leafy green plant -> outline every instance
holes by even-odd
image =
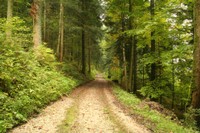
[[[186,112],[184,114],[184,119],[185,117],[184,121],[184,125],[188,127],[191,127],[196,128],[197,125],[195,124],[197,124],[195,118],[195,117],[200,116],[200,109],[194,109],[190,107],[191,108],[188,108]]]
[[[195,130],[194,126],[192,127],[185,127],[178,123],[172,120],[170,116],[166,116],[162,114],[155,110],[150,109],[148,105],[141,105],[142,101],[136,97],[136,96],[125,91],[120,88],[119,86],[115,85],[114,86],[114,93],[121,102],[130,108],[133,114],[138,115],[143,118],[143,123],[145,123],[146,127],[154,131],[152,132],[164,133],[168,132],[181,133],[192,133],[199,132]]]
[[[58,69],[58,67],[62,67],[63,64],[59,64],[56,59],[51,49],[47,48],[44,46],[39,47],[37,52],[31,49],[26,37],[29,36],[27,32],[23,31],[25,27],[23,19],[16,18],[15,21],[17,22],[13,22],[13,34],[18,34],[19,36],[17,39],[17,35],[13,37],[11,41],[7,41],[5,38],[5,34],[1,26],[0,26],[0,90],[0,132],[4,133],[9,129],[21,123],[26,121],[28,117],[35,113],[38,113],[40,109],[51,102],[55,101],[64,94],[68,93],[76,86],[83,81],[82,76],[82,75],[77,72],[76,76],[72,76],[69,74],[64,75],[65,72]],[[66,74],[70,71],[78,71],[74,68],[70,67]],[[5,21],[1,20],[0,23],[0,25]],[[29,47],[24,47],[26,43]]]

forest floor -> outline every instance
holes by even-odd
[[[128,110],[124,109],[115,97],[112,92],[112,88],[111,84],[100,76],[95,79],[95,80],[78,87],[73,91],[71,95],[67,97],[63,97],[63,98],[44,109],[41,114],[34,118],[32,118],[26,123],[22,125],[11,130],[10,133],[57,133],[55,132],[62,133],[68,132],[71,133],[117,133],[121,132],[132,133],[146,133],[151,132],[143,126],[137,123],[131,116]]]

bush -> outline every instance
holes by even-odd
[[[118,99],[132,111],[131,113],[137,118],[141,118],[139,120],[148,128],[154,132],[165,133],[172,133],[170,132],[177,133],[194,133],[199,132],[195,129],[194,122],[191,118],[192,116],[191,117],[188,113],[187,115],[188,119],[187,121],[190,122],[185,124],[190,124],[185,127],[180,124],[179,122],[175,121],[172,120],[170,116],[167,116],[158,112],[158,111],[152,109],[146,104],[140,104],[143,102],[134,95],[124,91],[119,86],[115,85],[114,86],[114,93]],[[194,112],[191,113],[194,114]],[[192,127],[190,126],[193,125]],[[194,123],[191,123],[192,122]]]
[[[24,43],[22,44],[15,40],[19,38],[13,37],[12,40],[4,42],[5,36],[1,26],[0,28],[0,132],[5,132],[9,129],[17,125],[22,122],[25,122],[29,116],[33,114],[38,112],[40,108],[44,107],[47,104],[58,99],[62,95],[70,92],[70,90],[76,86],[80,81],[74,78],[81,76],[78,72],[76,76],[64,76],[62,71],[58,71],[58,65],[62,64],[57,63],[53,54],[52,50],[43,46],[39,47],[36,52],[28,48],[24,48]],[[19,29],[17,31],[13,31],[13,34],[17,33],[24,34],[28,32],[20,31],[21,27],[27,28],[22,23],[19,27],[18,22],[17,24]],[[27,40],[26,36],[21,35],[20,42],[24,39],[25,43]],[[15,22],[12,26],[16,27]],[[72,69],[76,71],[78,70]]]

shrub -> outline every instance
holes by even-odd
[[[37,51],[31,50],[30,46],[25,48],[25,42],[27,45],[27,36],[23,35],[28,33],[22,30],[24,29],[28,29],[18,17],[12,26],[16,28],[13,32],[13,34],[17,33],[20,35],[19,38],[14,37],[9,41],[5,41],[5,36],[2,28],[0,25],[0,132],[5,132],[12,127],[17,125],[22,122],[25,122],[29,116],[33,114],[38,112],[40,108],[44,107],[47,104],[58,99],[62,95],[67,93],[78,84],[80,80],[74,78],[81,76],[78,72],[76,76],[64,76],[62,71],[58,71],[58,65],[62,65],[56,62],[55,57],[52,50],[44,46],[38,47]],[[0,23],[4,23],[1,20]]]

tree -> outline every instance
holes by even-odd
[[[155,31],[152,30],[151,33],[151,50],[152,54],[155,54],[156,50],[156,46],[154,37]],[[151,71],[150,80],[153,81],[156,79],[156,63],[152,63],[151,66]],[[154,18],[155,13],[155,9],[153,8],[155,8],[155,4],[154,0],[151,0],[150,3],[150,8],[151,20],[155,19]]]
[[[129,83],[127,84],[129,84],[128,88],[129,86],[129,91],[136,93],[137,89],[137,48],[136,39],[136,35],[130,35],[130,39],[129,41],[131,49],[130,56],[129,74]],[[129,30],[133,30],[134,29],[133,24],[136,28],[136,25],[133,20],[134,20],[133,15],[133,1],[131,0],[129,0]]]
[[[82,26],[81,35],[82,35],[81,39],[82,43],[81,41],[82,47],[82,72],[85,76],[86,74],[86,58],[85,49],[86,51],[85,46],[85,20],[83,15],[82,18],[83,16],[82,21]],[[82,4],[81,2],[82,6],[81,4],[82,11],[82,15],[86,14],[85,13],[86,7],[85,0],[81,0]]]
[[[12,26],[11,28],[12,24],[13,8],[13,0],[8,0],[7,3],[8,4],[7,7],[7,22],[6,35],[7,41],[10,37],[11,39],[12,33]]]
[[[123,66],[122,64],[123,72],[123,78],[122,76],[123,85],[126,90],[128,89],[127,86],[127,65],[126,56],[125,41],[124,34],[123,36],[125,29],[125,16],[122,10],[121,15],[121,30],[122,34],[121,38],[120,42],[121,40],[122,54]]]
[[[121,72],[118,73],[120,78],[124,75],[122,72],[123,68],[123,53],[119,45],[125,43],[125,53],[127,64],[128,82],[129,91],[138,92],[146,97],[151,98],[169,107],[173,107],[177,109],[184,109],[189,104],[190,100],[189,96],[191,87],[192,65],[192,50],[193,44],[191,40],[192,38],[192,32],[191,2],[185,0],[181,1],[167,0],[169,1],[153,0],[146,1],[134,0],[136,1],[126,0],[123,1],[119,0],[106,0],[107,6],[105,23],[107,27],[106,43],[108,48],[107,58],[112,57],[106,61],[110,69],[114,69],[118,68]],[[121,14],[123,11],[125,27],[123,33],[121,30],[121,25],[122,19]],[[115,64],[110,60],[115,57],[120,63],[121,67]],[[122,8],[124,3],[125,8]],[[110,72],[114,70],[109,70]]]
[[[46,42],[47,38],[46,37],[47,31],[46,33],[47,23],[47,4],[46,0],[43,0],[43,6],[44,4],[43,9],[44,7],[43,14],[43,41]]]
[[[42,4],[42,0],[34,0],[31,6],[31,13],[33,20],[33,38],[34,48],[37,48],[42,42],[42,31],[41,27],[42,23],[41,20]]]
[[[60,12],[59,27],[59,33],[58,38],[57,51],[57,55],[59,58],[60,62],[64,61],[63,60],[63,56],[64,44],[64,9],[63,2],[64,1],[60,0]]]
[[[195,89],[192,95],[192,104],[193,108],[198,109],[200,108],[200,0],[196,0],[195,3],[195,27],[194,25],[195,33],[195,44],[194,61],[194,75],[195,85]],[[200,120],[198,119],[199,124],[200,124]]]

